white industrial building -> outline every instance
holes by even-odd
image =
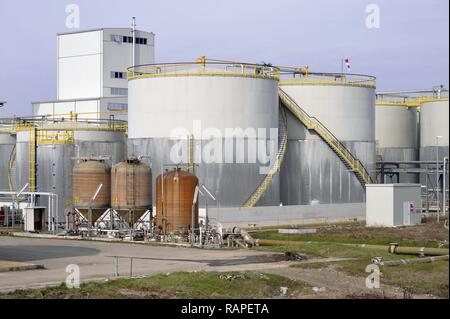
[[[77,113],[78,117],[95,119],[104,118],[114,115],[116,119],[126,120],[128,87],[127,78],[127,68],[133,65],[154,64],[154,40],[155,36],[153,33],[136,30],[133,36],[133,28],[104,28],[100,29],[57,34],[57,101],[32,102],[32,110],[33,116],[52,116],[61,117],[66,114]],[[135,36],[136,44],[133,49],[133,40]]]

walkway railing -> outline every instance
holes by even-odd
[[[277,80],[279,79],[279,68],[269,65],[255,64],[243,62],[225,61],[226,60],[209,59],[202,57],[193,62],[176,63],[154,64],[135,66],[128,69],[128,80],[141,78],[179,76],[200,76],[204,75],[213,76],[235,76],[261,78],[265,78]]]
[[[301,122],[307,129],[315,131],[332,149],[356,175],[362,185],[373,183],[372,179],[364,166],[346,147],[346,146],[337,139],[317,118],[309,116],[291,97],[280,88],[279,89],[279,95],[282,102]]]

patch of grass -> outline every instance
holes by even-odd
[[[381,234],[372,236],[359,234],[360,235],[352,235],[351,233],[343,235],[321,233],[311,234],[280,234],[274,231],[268,232],[260,232],[254,237],[261,239],[291,241],[303,241],[308,242],[308,241],[332,243],[362,244],[373,245],[387,245],[393,242],[396,242],[403,246],[420,247],[432,247],[434,248],[442,246],[442,241],[438,240],[412,240],[401,238],[401,236],[392,236]],[[446,247],[448,247],[447,243]]]
[[[308,243],[288,246],[266,247],[271,250],[280,251],[284,251],[288,250],[315,255],[323,257],[353,257],[357,260],[340,261],[329,263],[299,263],[291,266],[295,268],[310,269],[315,269],[326,268],[331,266],[352,276],[366,277],[369,274],[364,271],[370,263],[373,257],[382,257],[386,260],[418,258],[418,256],[412,255],[401,255],[391,254],[383,249],[368,249],[333,243]],[[410,293],[419,294],[428,294],[448,298],[449,280],[449,266],[448,261],[438,261],[430,263],[425,263],[394,266],[379,266],[382,274],[381,285],[385,284],[399,287]]]
[[[0,298],[15,298],[78,299],[94,298],[98,299],[119,298],[149,298],[153,299],[160,298],[269,298],[280,297],[280,287],[288,287],[288,293],[285,297],[294,297],[305,293],[311,289],[309,285],[277,275],[248,272],[231,272],[227,273],[205,272],[178,272],[169,274],[161,274],[139,279],[119,279],[103,283],[90,283],[82,284],[80,289],[68,289],[65,285],[37,290],[20,290],[5,294],[0,294]]]
[[[382,276],[382,283],[393,285],[406,289],[411,293],[428,294],[434,295],[445,298],[449,298],[449,265],[448,261],[435,261],[437,262],[410,265],[386,266],[381,268]]]
[[[308,234],[279,234],[277,229],[261,229],[251,233],[255,238],[273,240],[298,241],[308,241],[334,243],[363,244],[374,245],[387,245],[392,242],[396,242],[403,246],[410,246],[439,247],[443,245],[448,247],[449,235],[448,230],[443,226],[443,222],[437,223],[434,219],[430,219],[419,225],[402,227],[388,228],[367,227],[360,223],[344,224],[339,224],[326,227],[316,227],[316,233]]]

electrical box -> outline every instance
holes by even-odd
[[[23,209],[24,227],[24,231],[32,232],[36,231],[40,231],[44,229],[45,224],[46,220],[45,211],[45,207],[27,207]]]
[[[422,206],[421,199],[421,188],[420,184],[366,184],[366,226],[375,227],[391,227],[407,225],[421,224],[421,210]]]

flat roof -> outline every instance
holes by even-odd
[[[115,28],[109,27],[105,28],[99,28],[82,30],[67,32],[57,33],[57,36],[64,35],[72,34],[83,33],[108,30],[114,29],[131,30],[133,29],[129,27],[125,28],[117,27]],[[148,33],[154,35],[156,35],[152,32],[150,32],[142,30],[136,29],[136,31],[141,32]]]

